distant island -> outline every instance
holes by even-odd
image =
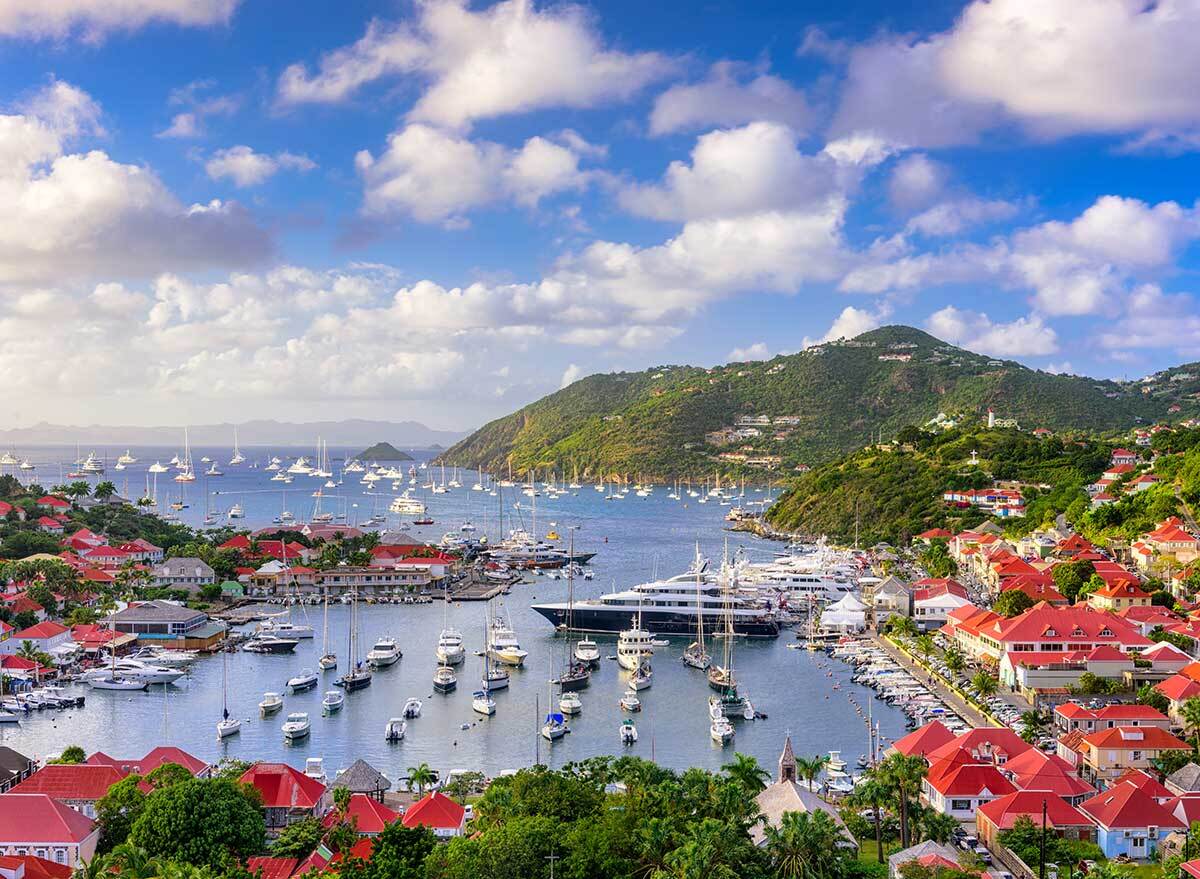
[[[361,452],[355,457],[359,460],[384,462],[403,461],[413,460],[412,456],[387,442],[378,442]]]

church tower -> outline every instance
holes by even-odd
[[[786,781],[795,783],[797,780],[797,768],[796,761],[789,733],[785,739],[784,747],[778,762],[778,774],[777,781],[781,783]]]

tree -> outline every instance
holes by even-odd
[[[930,576],[936,578],[948,578],[957,574],[957,564],[948,552],[946,540],[933,540],[926,549],[919,554],[918,559],[921,565]]]
[[[733,761],[723,765],[722,769],[729,778],[737,784],[750,796],[754,796],[765,788],[767,781],[770,777],[769,773],[760,766],[756,758],[740,753],[735,753]]]
[[[408,768],[410,787],[415,788],[419,797],[423,795],[425,788],[430,786],[436,782],[438,775],[426,762],[422,762],[416,766]]]
[[[1001,593],[994,602],[992,609],[995,613],[1008,618],[1017,616],[1034,606],[1035,602],[1028,594],[1019,589],[1010,589]]]
[[[1094,572],[1094,566],[1091,561],[1083,560],[1071,562],[1060,562],[1051,569],[1051,575],[1059,592],[1070,601],[1074,602],[1083,586]]]
[[[959,821],[950,815],[939,812],[932,808],[923,808],[917,821],[921,840],[932,840],[939,843],[946,844],[960,827]]]
[[[211,602],[219,600],[222,595],[222,589],[220,583],[210,583],[202,586],[199,591],[201,597],[204,601]]]
[[[143,777],[133,773],[110,787],[106,794],[96,803],[96,820],[100,827],[101,835],[98,847],[99,853],[106,853],[126,842],[133,824],[142,813],[147,795],[141,788]]]
[[[65,619],[64,624],[70,626],[95,624],[98,618],[97,612],[93,609],[82,605],[78,605],[73,607]]]
[[[764,829],[766,851],[776,876],[782,879],[837,879],[840,875],[840,862],[846,855],[841,844],[844,840],[836,823],[828,814],[821,810],[785,812],[777,826],[766,825]]]
[[[1046,718],[1038,711],[1034,709],[1023,711],[1020,717],[1021,729],[1021,738],[1031,744],[1035,742],[1045,730],[1047,723]]]
[[[910,843],[910,832],[909,819],[911,803],[918,793],[926,767],[924,760],[917,756],[908,756],[898,753],[889,754],[880,764],[877,771],[880,781],[891,790],[899,805],[901,840],[902,847],[907,848]]]
[[[972,688],[979,698],[987,698],[993,695],[998,688],[998,682],[995,677],[980,669],[971,679],[971,684]]]
[[[45,667],[51,667],[53,664],[53,658],[48,654],[38,649],[35,643],[31,640],[25,639],[18,650],[17,655],[22,658],[39,664]],[[19,613],[18,620],[23,616]]]
[[[801,757],[796,759],[797,776],[805,780],[810,791],[814,790],[814,783],[828,764],[830,758],[825,755],[816,755],[810,758]]]
[[[852,806],[871,808],[878,864],[884,864],[884,853],[882,833],[881,810],[891,804],[891,791],[878,777],[876,772],[872,769],[855,785],[848,799]]]
[[[180,764],[174,763],[164,763],[150,772],[146,779],[147,783],[154,789],[160,789],[191,780],[193,777],[190,771]]]
[[[61,551],[60,540],[52,535],[38,531],[22,530],[8,533],[0,543],[0,556],[12,559],[22,559],[38,553],[47,553],[54,554]]]
[[[310,854],[323,839],[325,831],[320,820],[311,816],[289,825],[283,829],[271,847],[271,852],[273,856],[302,858]]]
[[[62,752],[59,757],[50,762],[58,764],[81,764],[85,762],[87,757],[86,753],[82,747],[78,745],[68,745]]]
[[[1138,703],[1151,707],[1165,715],[1169,712],[1170,703],[1167,697],[1159,691],[1151,684],[1147,683],[1140,688],[1137,693],[1136,699]]]
[[[63,493],[72,498],[87,497],[91,492],[91,486],[85,481],[75,481],[66,486]]]
[[[965,666],[965,658],[960,648],[956,644],[951,644],[944,652],[943,658],[946,666],[952,673],[956,674],[962,671]]]
[[[1116,687],[1116,683],[1096,675],[1090,672],[1084,672],[1080,677],[1076,688],[1081,694],[1090,695],[1101,695],[1113,692]]]
[[[116,494],[116,486],[110,481],[103,481],[98,483],[92,493],[95,498],[102,500],[106,500]]]
[[[1179,711],[1179,715],[1185,734],[1195,743],[1200,740],[1200,697],[1190,697],[1183,702]]]
[[[917,649],[927,658],[935,651],[935,644],[932,636],[927,633],[923,633],[916,638],[914,642]]]
[[[373,841],[372,854],[361,879],[424,879],[426,861],[436,846],[436,839],[428,828],[409,828],[397,821],[387,826]],[[348,875],[344,868],[341,872],[341,879],[357,879],[352,872]]]
[[[220,866],[231,856],[241,859],[260,851],[265,837],[264,820],[257,794],[252,788],[224,779],[192,779],[153,792],[147,799],[142,813],[133,824],[129,838],[131,843],[144,849],[150,854],[181,860],[197,865]]]
[[[909,617],[899,614],[892,614],[888,619],[886,625],[888,632],[895,635],[910,637],[915,637],[918,633],[918,628],[914,620]]]

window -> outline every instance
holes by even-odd
[[[971,809],[971,801],[969,800],[956,799],[951,801],[950,807],[952,811],[966,811]]]

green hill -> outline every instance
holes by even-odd
[[[413,460],[412,456],[399,449],[387,442],[380,442],[371,446],[355,456],[360,461],[390,462]]]
[[[500,470],[511,464],[513,472],[552,468],[585,476],[628,474],[659,478],[698,476],[718,469],[727,474],[793,473],[796,465],[822,463],[910,425],[920,425],[942,413],[969,427],[983,426],[989,406],[1000,420],[1014,419],[1024,430],[1044,427],[1057,431],[1119,432],[1141,423],[1183,419],[1200,414],[1200,403],[1191,395],[1200,390],[1200,366],[1175,368],[1143,382],[1119,382],[1045,373],[1009,360],[994,359],[952,346],[914,328],[895,326],[877,329],[852,340],[827,343],[763,362],[736,363],[710,369],[669,365],[640,372],[592,375],[477,430],[440,456],[446,463]],[[759,436],[733,438],[726,442],[705,441],[708,434],[736,426],[739,418],[767,415],[771,424],[758,426]],[[737,456],[761,459],[766,467],[738,462]]]

